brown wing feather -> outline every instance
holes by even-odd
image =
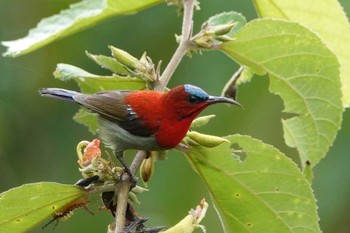
[[[99,92],[94,94],[78,94],[74,96],[74,100],[78,103],[92,111],[98,113],[102,117],[110,121],[117,123],[121,127],[131,133],[135,135],[146,137],[151,136],[154,132],[145,128],[135,112],[133,111],[132,107],[124,102],[125,96],[131,92],[129,91],[107,91],[103,92]]]
[[[123,121],[128,120],[128,113],[127,106],[124,102],[124,98],[130,91],[107,91],[105,92],[100,92],[93,94],[79,94],[74,96],[74,100],[78,103],[87,108],[97,113],[106,118],[115,120],[116,121]]]

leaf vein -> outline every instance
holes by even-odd
[[[322,58],[326,58],[329,56],[322,56],[319,54],[313,53],[300,52],[296,53],[289,53],[278,56],[269,57],[271,58],[264,60],[258,62],[263,65],[269,62],[275,61],[287,58],[298,56],[309,56]]]
[[[276,192],[278,191],[274,192],[270,191],[265,191],[263,192],[256,192],[257,196],[258,195],[264,194],[262,195],[269,194],[283,194],[292,196],[300,198],[305,200],[309,200],[309,198],[302,196],[299,195],[294,193],[280,191]]]

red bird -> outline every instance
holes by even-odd
[[[234,100],[223,97],[210,96],[200,88],[192,85],[187,84],[176,87],[165,93],[150,91],[105,91],[92,94],[84,94],[69,90],[54,88],[46,88],[38,91],[41,95],[75,102],[98,114],[99,128],[99,136],[106,146],[111,148],[129,173],[126,164],[122,158],[124,149],[134,149],[147,151],[164,150],[176,147],[185,136],[194,118],[203,110],[210,105],[217,103],[227,103],[237,105],[240,104]]]

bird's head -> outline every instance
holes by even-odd
[[[192,121],[198,114],[208,106],[213,104],[220,103],[227,103],[236,105],[241,106],[239,103],[232,99],[224,97],[209,96],[205,91],[198,87],[188,84],[178,86],[172,89],[167,93],[165,94],[164,99],[164,103],[168,109],[171,108],[171,110],[175,112],[179,120],[187,119]]]

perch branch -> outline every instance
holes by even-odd
[[[196,0],[183,0],[184,10],[182,26],[182,33],[180,42],[178,47],[175,52],[161,76],[155,86],[155,90],[159,91],[163,91],[170,79],[181,60],[184,56],[191,46],[190,39],[192,35],[193,19],[193,13],[196,2]],[[125,215],[127,206],[128,196],[129,190],[130,192],[131,183],[129,175],[125,173],[122,178],[117,188],[118,194],[118,201],[116,213],[115,222],[116,223],[114,233],[123,233],[125,225]],[[141,165],[142,162],[146,156],[146,152],[140,150],[136,155],[130,167],[130,169],[134,175]]]
[[[128,198],[128,194],[130,190],[131,186],[130,176],[126,173],[124,173],[117,187],[118,195],[118,200],[116,212],[115,217],[115,224],[116,222],[114,233],[122,233],[124,229],[125,225],[125,215],[127,206]],[[131,165],[130,164],[130,169],[133,174],[135,174],[141,165],[142,162],[146,156],[146,152],[144,151],[138,151]]]

